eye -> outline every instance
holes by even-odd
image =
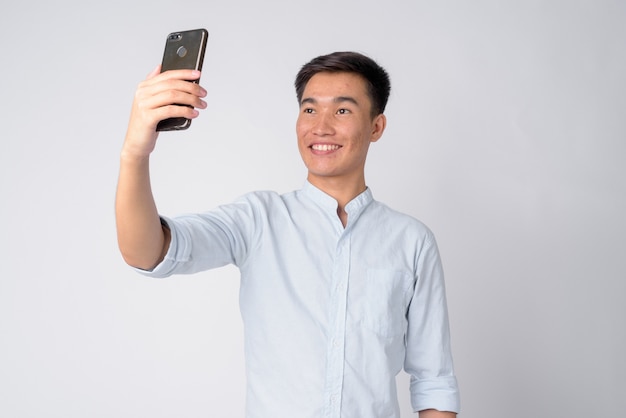
[[[341,108],[342,109],[338,109],[337,113],[341,115],[347,114],[351,112],[350,111],[349,109]]]
[[[303,111],[303,113],[307,114],[311,114],[315,112],[314,111],[312,108],[304,108]]]

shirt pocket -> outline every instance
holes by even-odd
[[[412,293],[413,281],[412,276],[407,272],[388,269],[367,269],[365,279],[363,283],[362,300],[359,301],[361,321],[364,326],[381,337],[387,338],[403,336],[406,330],[407,324],[406,314]]]

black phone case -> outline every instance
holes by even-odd
[[[183,31],[170,33],[167,38],[161,68],[161,72],[176,69],[191,69],[202,70],[208,34],[207,29],[197,29],[195,30]],[[191,125],[191,120],[186,118],[171,118],[160,121],[157,126],[157,131],[185,130]],[[199,79],[192,82],[198,83]]]

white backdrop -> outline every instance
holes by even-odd
[[[162,135],[152,163],[154,189],[161,212],[169,215],[207,209],[254,189],[292,190],[303,184],[305,172],[297,151],[294,130],[297,106],[292,84],[299,67],[313,56],[338,50],[355,50],[369,54],[389,70],[393,89],[387,113],[389,124],[385,137],[371,148],[366,180],[377,198],[426,222],[437,235],[446,270],[454,353],[462,395],[463,418],[585,417],[626,416],[626,325],[626,220],[626,1],[376,1],[178,1],[39,1],[4,4],[0,15],[2,147],[0,151],[0,258],[0,417],[243,417],[244,385],[241,327],[237,304],[238,273],[231,267],[187,277],[151,281],[126,268],[116,248],[113,205],[119,153],[135,86],[160,60],[166,36],[171,31],[205,27],[211,32],[202,83],[210,93],[209,106],[187,132]],[[406,375],[399,377],[403,416],[411,416]]]

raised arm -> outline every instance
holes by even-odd
[[[419,418],[456,418],[457,414],[453,412],[444,412],[432,409],[427,409],[429,410],[424,410],[419,412]]]
[[[201,74],[193,70],[178,70],[161,73],[158,66],[138,87],[134,98],[127,132],[120,158],[120,170],[115,203],[118,244],[124,260],[131,266],[147,270],[151,269],[163,260],[169,246],[170,239],[169,232],[161,223],[151,189],[149,166],[149,158],[156,145],[158,135],[156,128],[159,121],[172,117],[196,118],[199,114],[197,108],[203,109],[207,105],[201,98],[206,96],[206,91],[197,84],[185,80],[197,80]]]

